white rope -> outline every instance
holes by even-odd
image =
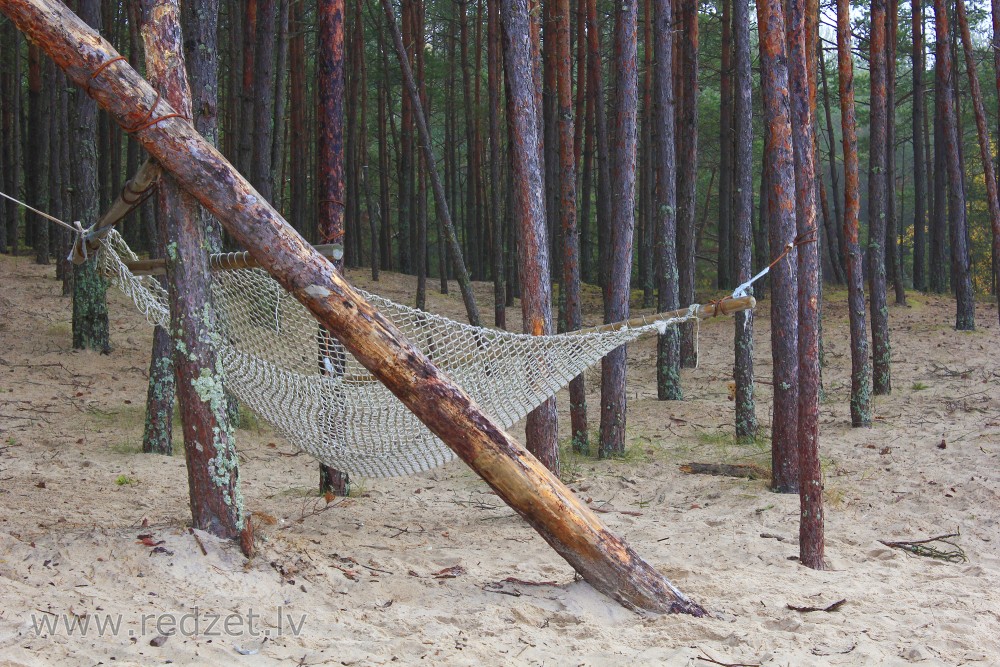
[[[82,247],[84,260],[88,259],[87,248],[87,242],[97,237],[92,234],[93,226],[89,227],[85,229],[80,221],[75,221],[71,224],[35,208],[22,201],[3,192],[0,192],[1,196],[40,216],[65,228],[77,236],[73,248]],[[72,259],[75,252],[71,251],[68,259]]]

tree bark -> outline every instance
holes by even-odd
[[[852,360],[850,409],[853,427],[870,427],[872,420],[871,373],[865,312],[865,301],[861,250],[859,240],[860,184],[854,93],[853,60],[851,43],[850,0],[837,0],[837,29],[839,76],[845,179],[844,235],[847,247],[846,260]]]
[[[500,47],[498,21],[498,4],[496,0],[487,0],[487,83],[489,103],[489,133],[490,207],[492,211],[492,264],[494,295],[494,325],[502,329],[506,329],[506,294],[503,233],[504,227],[500,199],[502,182],[500,174],[501,164],[501,134],[499,118],[500,110]]]
[[[564,307],[566,332],[580,329],[582,317],[577,209],[575,145],[572,88],[572,62],[570,44],[570,0],[553,0],[555,27],[553,50],[556,69],[555,76],[557,83],[557,127],[559,204],[558,210],[562,241],[562,271],[560,293]],[[582,373],[572,380],[569,385],[572,447],[574,451],[584,452],[589,450],[585,379]]]
[[[896,46],[898,38],[898,0],[888,0],[886,56],[886,85],[887,89],[886,104],[887,108],[886,121],[886,210],[887,214],[885,243],[887,262],[887,278],[892,281],[896,305],[906,305],[901,248],[899,242],[899,217],[897,209],[896,182],[896,112]]]
[[[345,211],[344,94],[345,73],[344,62],[344,0],[317,0],[317,50],[318,60],[316,77],[318,101],[317,182],[318,217],[317,224],[320,243],[345,246]],[[339,344],[328,330],[321,330],[319,334],[320,355],[319,366],[322,372],[339,371],[342,358]],[[348,496],[350,480],[346,473],[320,463],[320,492]],[[338,270],[343,270],[343,259],[333,261]],[[333,360],[328,365],[322,357]]]
[[[735,286],[733,279],[733,258],[732,243],[734,215],[732,211],[733,147],[734,135],[733,131],[732,52],[732,7],[734,0],[722,0],[722,13],[721,61],[720,84],[720,151],[718,217],[717,285],[720,290],[730,289]]]
[[[836,144],[827,79],[827,72],[825,62],[825,51],[821,44],[819,49],[821,80],[823,89],[823,95],[829,150],[831,186],[835,219],[831,232],[830,254],[835,264],[835,272],[838,282],[846,283],[846,258],[847,254],[846,239],[843,233],[843,218],[836,152]],[[834,249],[833,239],[837,241]]]
[[[177,380],[177,397],[182,417],[193,525],[222,538],[239,538],[245,554],[252,550],[252,531],[243,510],[234,433],[228,418],[222,370],[215,342],[216,316],[209,297],[209,277],[204,232],[195,198],[183,190],[173,176],[164,173],[157,191],[160,209],[160,236],[166,250],[168,284],[170,295],[171,327],[175,337],[174,369]],[[185,70],[178,4],[172,0],[145,0],[144,7],[147,17],[142,30],[146,51],[147,72],[158,85],[164,100],[186,118],[193,114]]]
[[[695,302],[697,161],[698,151],[698,89],[699,5],[695,0],[679,0],[680,14],[677,18],[682,27],[681,48],[681,102],[677,104],[680,111],[677,161],[685,167],[677,171],[678,180],[677,189],[678,210],[677,223],[677,248],[679,275],[679,298],[682,304]],[[697,364],[693,325],[689,323],[680,326],[681,334],[681,363],[683,367],[692,368]]]
[[[798,444],[798,458],[800,501],[800,563],[813,569],[825,570],[822,492],[822,475],[819,456],[819,287],[820,281],[818,243],[806,243],[798,248]],[[817,226],[814,137],[815,91],[814,78],[809,75],[810,63],[815,63],[816,50],[807,48],[814,42],[806,34],[818,26],[818,0],[789,0],[787,7],[788,29],[788,53],[792,134],[794,148],[797,233],[801,237],[818,234]]]
[[[96,258],[92,257],[87,262],[74,266],[73,303],[72,329],[74,349],[94,349],[106,354],[110,352],[109,326],[106,296],[106,284],[100,273]],[[73,154],[71,166],[74,197],[74,216],[82,220],[96,220],[99,213],[97,167],[97,104],[85,95],[77,93]],[[81,19],[99,30],[101,19],[98,0],[80,0],[78,9]],[[16,255],[16,236],[14,247]]]
[[[512,111],[510,121],[513,176],[514,221],[520,231],[518,252],[523,326],[525,332],[535,335],[544,335],[552,332],[550,275],[545,220],[545,209],[538,125],[540,114],[536,98],[533,70],[530,22],[526,0],[501,0],[501,20],[504,42],[504,59]],[[554,472],[558,473],[559,465],[554,401],[549,401],[529,415],[526,431],[529,450]]]
[[[913,288],[922,292],[927,290],[926,265],[926,213],[927,209],[926,202],[927,181],[924,156],[924,117],[925,113],[924,102],[925,97],[923,77],[925,67],[923,27],[924,13],[922,0],[911,0],[912,30],[912,47],[913,100],[912,104],[914,197],[913,266],[912,270]]]
[[[954,283],[956,298],[956,330],[975,330],[975,307],[971,279],[966,212],[966,204],[959,150],[960,137],[957,124],[957,113],[952,92],[956,83],[953,78],[947,14],[943,0],[935,0],[935,9],[938,67],[945,69],[943,78],[939,79],[944,95],[943,106],[945,143],[949,188],[949,223]],[[974,70],[969,76],[975,76]]]
[[[887,222],[887,114],[887,11],[886,0],[872,0],[870,50],[871,75],[868,219],[869,225],[868,245],[870,306],[872,335],[873,373],[873,387],[875,395],[888,395],[891,391],[891,351],[887,300],[886,253],[885,243]]]
[[[735,142],[735,151],[733,167],[733,200],[735,280],[741,284],[750,279],[753,273],[752,258],[753,181],[752,160],[753,141],[752,104],[752,82],[749,17],[749,6],[747,0],[734,0],[733,13],[734,81],[733,127]],[[755,410],[754,389],[753,342],[753,310],[735,314],[735,352],[734,379],[736,384],[735,407],[735,430],[738,441],[745,441],[756,437],[760,429]]]
[[[610,323],[628,318],[633,247],[637,142],[638,72],[637,63],[637,1],[618,0],[615,7],[614,62],[617,77],[611,121],[613,129],[611,161],[612,224],[609,237],[610,246],[608,274],[604,289],[605,321]],[[625,451],[625,431],[627,404],[625,388],[626,347],[621,345],[602,359],[601,414],[601,434],[599,453],[601,457],[622,456]]]
[[[767,153],[769,237],[771,256],[777,257],[796,233],[795,165],[793,152],[785,28],[784,17],[780,0],[758,0],[757,4],[762,78],[761,84],[767,130],[764,149]],[[771,312],[774,405],[772,435],[772,489],[784,493],[798,492],[799,474],[797,442],[798,434],[798,316],[796,267],[798,253],[794,249],[770,271],[772,289]]]
[[[675,111],[673,77],[674,64],[673,9],[671,0],[654,0],[655,6],[655,91],[656,101],[654,112],[656,127],[654,134],[656,168],[656,251],[658,294],[658,310],[663,311],[679,307],[679,277],[677,259],[677,233],[675,141]],[[657,391],[659,400],[682,400],[682,393],[680,379],[680,333],[676,327],[671,327],[658,337],[657,354]]]

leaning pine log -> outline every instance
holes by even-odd
[[[433,432],[444,441],[596,589],[630,608],[658,612],[676,612],[704,615],[704,610],[686,597],[618,537],[607,530],[591,510],[475,404],[469,396],[405,339],[399,330],[364,300],[325,259],[288,225],[213,146],[159,97],[146,81],[122,59],[112,47],[57,0],[0,0],[0,9],[65,71],[73,82],[87,91],[121,126],[132,133],[156,161],[221,221],[230,234],[322,323]]]

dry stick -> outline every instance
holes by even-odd
[[[596,589],[632,609],[705,615],[705,611],[682,594],[620,538],[610,532],[576,496],[477,406],[464,390],[436,368],[427,357],[404,338],[403,334],[355,291],[324,257],[315,252],[188,121],[174,117],[138,130],[136,136],[146,150],[213,213],[235,238],[336,336],[359,361],[382,381],[423,423],[473,469]],[[57,0],[0,0],[0,9],[82,87],[90,83],[90,95],[124,127],[133,127],[151,108],[157,97],[155,91],[127,63],[117,62],[91,82],[91,73],[117,54],[110,45]],[[159,111],[166,115],[173,110],[162,102]]]
[[[879,542],[888,547],[902,549],[915,555],[943,560],[954,563],[961,562],[967,562],[967,557],[963,549],[948,539],[957,537],[961,534],[956,532],[921,540],[911,541],[887,541],[879,540]],[[934,542],[941,542],[955,548],[952,550],[943,550],[927,545]]]
[[[390,0],[382,0],[382,4],[399,60],[405,86],[411,99],[416,123],[421,139],[425,162],[431,179],[437,210],[447,233],[449,248],[470,324],[480,327],[480,317],[463,257],[462,250],[459,244],[442,184],[438,174],[429,131],[427,126],[421,101]]]

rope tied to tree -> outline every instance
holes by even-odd
[[[82,246],[83,252],[83,257],[85,261],[89,258],[86,247],[89,240],[99,240],[106,232],[99,234],[93,232],[93,227],[84,228],[79,220],[72,223],[68,223],[47,213],[43,212],[16,198],[0,191],[1,196],[34,213],[44,218],[65,228],[76,237],[73,245],[74,251],[71,251],[69,258],[73,257],[74,252],[78,245]]]
[[[788,256],[791,251],[797,247],[817,241],[817,228],[814,227],[798,235],[791,241],[785,244],[784,248],[780,255],[767,266],[749,280],[743,283],[736,288],[731,295],[723,298],[720,302],[731,298],[738,298],[749,295],[752,285],[767,274],[775,266],[783,259]]]

